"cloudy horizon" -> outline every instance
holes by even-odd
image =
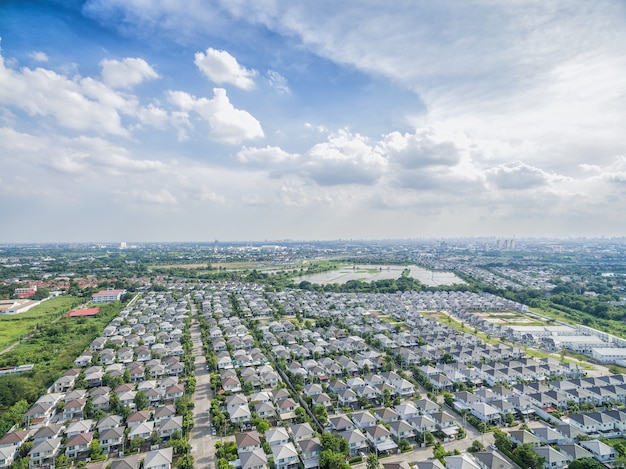
[[[0,242],[66,242],[101,240],[168,241],[303,239],[406,239],[436,237],[535,237],[624,236],[626,228],[626,5],[619,2],[553,1],[398,2],[392,7],[379,0],[331,2],[192,0],[182,9],[179,2],[127,0],[5,1],[0,6],[0,188],[2,224]]]

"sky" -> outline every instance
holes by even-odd
[[[159,241],[371,239],[492,236],[500,238],[533,237],[624,236],[626,226],[626,2],[607,0],[396,0],[254,0],[3,0],[0,4],[0,242]]]

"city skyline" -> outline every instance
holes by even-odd
[[[626,143],[622,134],[626,121],[626,6],[608,1],[504,2],[400,2],[392,8],[382,1],[293,3],[279,0],[248,4],[237,1],[192,1],[183,10],[177,2],[158,1],[148,7],[140,0],[67,0],[32,2],[10,0],[0,5],[0,186],[2,224],[0,243],[113,240],[133,242],[207,240],[350,239],[620,237],[626,232]]]

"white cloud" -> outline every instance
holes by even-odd
[[[508,190],[522,190],[533,189],[545,186],[558,179],[563,179],[557,175],[550,174],[536,167],[531,166],[519,161],[501,165],[488,170],[486,173],[488,181],[493,184],[499,189]]]
[[[128,104],[125,99],[103,86],[96,86],[93,80],[87,78],[71,80],[50,70],[40,68],[32,69],[24,68],[18,71],[5,67],[4,60],[0,55],[0,104],[12,106],[22,110],[33,116],[52,117],[62,126],[77,130],[92,130],[115,135],[128,136],[127,132],[122,126],[120,111]]]
[[[285,94],[290,94],[291,92],[288,83],[287,79],[279,73],[273,70],[268,70],[267,75],[267,79],[270,85],[274,88],[280,93]]]
[[[30,57],[37,62],[46,62],[49,60],[48,55],[44,53],[45,52],[37,51],[30,54]]]
[[[249,70],[239,64],[234,56],[225,51],[208,48],[205,53],[201,52],[196,52],[194,62],[199,69],[213,82],[219,84],[231,84],[245,90],[250,90],[255,87],[254,78],[258,73],[254,70]]]
[[[320,185],[365,184],[372,184],[379,180],[386,170],[388,165],[387,158],[380,153],[369,143],[368,139],[358,134],[353,134],[347,130],[342,130],[329,136],[326,142],[316,144],[308,151],[301,170]]]
[[[217,142],[233,144],[239,144],[244,141],[259,138],[265,136],[260,123],[250,114],[246,111],[237,109],[231,104],[224,89],[215,87],[213,99],[197,98],[183,91],[168,91],[168,98],[170,102],[185,112],[194,111],[203,118],[209,125],[209,133],[211,138]]]
[[[403,168],[410,169],[431,166],[456,166],[460,161],[461,157],[460,150],[456,145],[454,141],[449,138],[443,138],[439,135],[431,128],[419,129],[413,134],[393,132],[385,136],[381,146],[381,151],[386,154]]]
[[[278,147],[267,146],[263,148],[259,148],[253,147],[249,148],[244,146],[236,155],[238,160],[243,163],[250,164],[271,165],[284,163],[296,159],[297,155],[290,154]]]
[[[144,60],[140,58],[124,58],[122,61],[105,59],[100,62],[102,70],[102,78],[104,83],[114,88],[130,88],[141,83],[146,80],[155,79],[159,77],[158,73]]]

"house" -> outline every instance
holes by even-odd
[[[0,447],[0,469],[6,469],[10,467],[14,461],[17,454],[17,451],[10,447]]]
[[[183,396],[185,390],[184,385],[180,384],[176,384],[167,388],[165,394],[164,399],[167,401],[174,401],[174,400]]]
[[[321,451],[321,446],[319,438],[311,438],[299,440],[298,444],[305,469],[313,469],[319,467],[319,458]]]
[[[239,457],[241,465],[241,469],[268,469],[268,463],[267,456],[264,451],[260,447],[250,451],[245,451],[239,452]]]
[[[382,425],[380,424],[375,426],[366,428],[364,431],[365,437],[369,440],[370,444],[377,454],[384,453],[395,453],[398,448],[396,444],[391,437],[391,432]]]
[[[125,436],[124,432],[126,427],[119,426],[100,430],[99,431],[99,442],[102,449],[105,454],[116,453],[122,448]]]
[[[63,417],[65,420],[69,420],[82,417],[84,408],[87,400],[85,397],[80,399],[74,399],[68,402],[64,405],[63,412]]]
[[[237,447],[238,453],[247,452],[251,452],[257,449],[261,449],[261,439],[259,434],[256,430],[247,432],[235,434],[235,440]],[[267,460],[264,462],[267,463]]]
[[[363,411],[358,411],[352,414],[352,420],[355,426],[361,429],[376,425],[377,421],[376,417],[373,416],[370,412],[366,410],[361,410]]]
[[[79,434],[72,436],[74,437],[69,438],[65,446],[65,453],[68,458],[73,459],[80,459],[87,456],[89,451],[89,446],[93,439],[93,432],[88,432],[86,433]]]
[[[517,445],[522,445],[527,444],[536,447],[541,446],[541,440],[537,436],[530,432],[526,430],[512,430],[507,433],[509,433],[511,442]]]
[[[412,437],[416,434],[413,428],[410,424],[403,420],[398,420],[390,423],[390,430],[392,434],[396,439],[400,439],[404,438],[407,439]]]
[[[606,444],[598,440],[591,440],[587,441],[580,441],[579,444],[589,451],[594,455],[594,458],[601,462],[609,462],[614,460],[617,456],[617,452],[612,448]]]
[[[67,428],[65,432],[66,434],[65,436],[69,439],[79,434],[84,433],[91,431],[94,426],[94,421],[89,419],[87,420],[81,420],[71,423]]]
[[[156,425],[160,425],[160,421],[161,422],[168,419],[176,414],[176,407],[172,404],[168,404],[168,405],[156,407],[153,412],[153,419]]]
[[[5,434],[0,440],[0,448],[9,448],[15,451],[19,450],[23,443],[26,442],[29,437],[29,431],[15,431]]]
[[[354,425],[352,421],[347,415],[343,414],[339,414],[335,415],[329,416],[329,427],[337,432],[341,432],[346,430],[350,430],[354,428]]]
[[[41,427],[37,430],[33,436],[33,440],[36,445],[41,442],[46,440],[59,438],[60,439],[65,430],[64,426],[57,424],[49,424],[49,425]]]
[[[293,468],[297,467],[299,460],[297,451],[293,444],[294,443],[289,442],[281,445],[272,445],[271,447],[273,459],[274,461],[275,469],[286,469]]]
[[[130,430],[127,437],[131,440],[138,437],[147,440],[151,437],[151,435],[154,430],[154,422],[142,422],[138,423],[129,425]]]
[[[169,440],[175,432],[182,433],[183,424],[183,420],[182,416],[172,416],[159,422],[158,435],[164,440]]]
[[[293,424],[289,426],[290,432],[294,442],[298,442],[302,440],[306,440],[312,438],[315,433],[309,422],[301,424]]]
[[[345,439],[348,444],[349,452],[350,456],[356,456],[363,452],[369,452],[369,447],[368,440],[362,432],[358,429],[350,429],[352,430],[347,430],[340,433],[341,437]]]
[[[276,427],[266,431],[265,436],[266,441],[272,446],[279,446],[287,444],[289,441],[289,435],[286,429],[282,427]]]
[[[579,445],[574,443],[558,444],[558,448],[561,453],[568,456],[571,461],[578,459],[587,458],[594,458],[594,454]]]
[[[461,455],[447,456],[445,459],[446,462],[445,467],[447,469],[481,469],[477,462],[473,459],[467,453]]]
[[[146,469],[171,469],[171,464],[173,457],[173,448],[170,447],[157,450],[149,451],[145,456],[143,468]]]
[[[514,466],[510,463],[503,457],[499,453],[490,451],[483,452],[478,452],[474,453],[474,457],[478,466],[482,469],[514,469]]]
[[[439,411],[440,409],[439,405],[430,400],[426,398],[424,398],[414,401],[413,402],[414,406],[419,410],[421,414],[432,414]]]
[[[426,431],[431,432],[435,431],[437,428],[437,422],[433,418],[428,415],[422,415],[412,418],[407,421],[415,430],[421,433]]]
[[[29,458],[29,468],[42,467],[47,467],[54,465],[55,459],[60,453],[62,438],[53,438],[51,439],[47,439],[35,444],[28,454]]]
[[[416,406],[411,402],[410,402],[394,406],[394,410],[398,415],[401,419],[406,420],[418,416],[420,413]]]
[[[544,469],[561,468],[566,466],[571,460],[569,456],[558,451],[550,446],[544,446],[540,447],[533,447],[532,450],[539,456],[544,459]]]
[[[501,419],[500,411],[495,407],[483,402],[476,402],[471,405],[470,410],[471,414],[478,418],[483,422],[488,423],[498,423]]]
[[[140,465],[140,456],[142,456],[138,454],[127,456],[122,459],[112,460],[110,469],[139,469]]]

